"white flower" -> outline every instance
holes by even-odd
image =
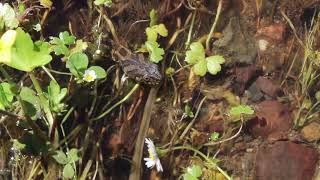
[[[145,143],[147,144],[149,156],[148,158],[144,158],[145,162],[146,160],[145,164],[147,167],[151,169],[151,167],[152,169],[155,165],[158,172],[162,172],[163,170],[160,160],[156,151],[156,148],[154,144],[151,139],[145,138]]]
[[[87,82],[91,82],[95,80],[97,78],[96,74],[94,70],[90,70],[89,69],[85,70],[85,71],[84,75],[83,80]]]

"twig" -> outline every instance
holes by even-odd
[[[214,22],[210,30],[208,37],[206,41],[206,49],[209,50],[210,48],[210,44],[209,46],[210,40],[213,34],[217,23],[219,19],[222,7],[222,1],[224,0],[219,0],[217,11],[217,14],[216,14]]]

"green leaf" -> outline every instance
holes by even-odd
[[[238,116],[242,114],[245,114],[250,115],[254,114],[254,110],[249,106],[245,105],[238,105],[240,106],[232,107],[230,111],[230,115],[234,116]]]
[[[160,25],[155,25],[151,27],[161,36],[164,37],[168,36],[168,31],[164,24],[158,24]]]
[[[147,41],[152,42],[156,42],[157,38],[157,34],[158,34],[155,30],[149,27],[147,27],[145,31],[146,31],[147,39]]]
[[[212,132],[214,133],[211,133],[210,140],[212,141],[216,141],[219,137],[220,134],[216,132]]]
[[[70,71],[73,75],[79,78],[81,78],[82,75],[85,69],[87,69],[88,63],[89,63],[88,58],[86,54],[82,53],[78,52],[80,53],[75,53],[71,55],[69,59],[66,63],[66,66]]]
[[[1,83],[0,86],[0,109],[3,109],[11,107],[11,103],[13,99],[14,95],[15,94],[11,91],[11,87],[13,87],[8,83]]]
[[[150,19],[150,23],[149,26],[151,27],[157,24],[157,18],[158,20],[157,13],[154,9],[152,9],[149,14]]]
[[[151,62],[157,63],[163,59],[164,51],[162,48],[159,48],[159,44],[156,42],[151,41],[147,41],[145,44],[147,49],[149,53],[149,57]]]
[[[221,71],[221,65],[219,64],[223,64],[225,61],[225,60],[222,56],[218,55],[214,56],[211,56],[206,58],[207,63],[207,67],[210,74],[215,75],[219,72]]]
[[[18,70],[30,72],[31,71],[35,68],[41,66],[42,66],[48,63],[52,60],[52,58],[49,53],[50,51],[47,44],[45,43],[38,43],[34,44],[29,34],[24,32],[20,27],[16,31],[16,38],[15,42],[12,47],[11,52],[11,60],[8,62],[3,62],[7,65]],[[41,46],[37,45],[41,44]]]
[[[19,22],[16,16],[14,9],[7,3],[3,4],[0,4],[0,21],[4,21],[2,22],[7,28],[12,29],[17,28],[19,24]]]
[[[75,172],[71,164],[66,164],[63,169],[63,174],[64,178],[70,179],[74,176]]]
[[[104,6],[110,7],[112,4],[112,0],[95,0],[94,3],[96,5],[106,5]]]
[[[13,145],[12,145],[15,150],[23,150],[26,146],[27,145],[20,142],[16,139],[13,139]]]
[[[70,33],[66,31],[62,32],[60,32],[59,35],[59,37],[65,45],[68,45],[75,44],[75,40],[76,38],[72,35],[68,34]]]
[[[53,4],[51,0],[40,0],[40,5],[41,5],[46,8],[51,8],[52,4]]]
[[[104,69],[102,67],[98,66],[91,66],[91,67],[87,69],[95,71],[97,78],[96,76],[97,79],[101,79],[105,78],[107,74],[106,73]]]
[[[194,115],[191,109],[188,105],[185,105],[185,110],[184,108],[185,113],[188,117],[193,118],[194,116]]]
[[[34,121],[35,120],[40,116],[41,112],[40,100],[39,99],[36,95],[36,93],[31,89],[27,87],[22,87],[21,91],[20,92],[21,99],[23,102],[25,106],[27,111],[26,110],[27,115],[31,117]]]
[[[315,97],[317,101],[320,101],[320,91],[318,91],[315,93]]]
[[[83,42],[83,40],[79,39],[81,40],[77,40],[76,43],[75,47],[73,47],[70,51],[70,55],[71,55],[78,52],[82,52],[87,49],[88,45],[87,42]]]
[[[68,164],[69,162],[69,160],[66,155],[63,151],[58,150],[55,152],[56,154],[52,156],[58,163],[64,165],[64,164]]]
[[[190,45],[190,51],[189,49],[186,53],[186,57],[185,61],[189,64],[193,65],[200,61],[206,60],[205,59],[205,53],[203,45],[199,42],[195,42]]]
[[[193,67],[192,69],[195,74],[199,76],[204,76],[206,74],[207,70],[207,64],[206,60],[202,60],[198,62],[193,66]]]
[[[202,175],[202,171],[200,166],[196,165],[192,165],[191,169],[190,167],[187,168],[187,172],[185,173],[183,177],[184,177],[184,180],[198,180],[198,178]]]
[[[55,81],[51,81],[48,87],[48,90],[47,97],[49,100],[50,109],[58,113],[63,112],[66,106],[63,102],[62,104],[61,102],[65,97],[67,94],[67,90],[66,88],[60,89],[60,86]]]
[[[12,47],[15,42],[16,38],[16,31],[12,30],[8,30],[1,36],[0,43],[0,62],[5,63],[9,63],[11,60],[12,59],[11,50]]]
[[[78,149],[72,148],[68,153],[67,155],[69,160],[69,162],[74,162],[78,161],[80,157],[78,155],[78,151],[79,153]]]

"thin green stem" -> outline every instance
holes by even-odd
[[[32,72],[31,73],[30,71],[29,76],[34,86],[39,97],[41,106],[43,109],[46,117],[49,124],[49,137],[51,134],[52,130],[54,121],[53,116],[51,112],[49,104],[47,100],[44,95],[40,85],[38,81]]]
[[[210,40],[213,34],[217,23],[219,19],[222,7],[222,0],[219,0],[217,11],[217,14],[216,14],[214,22],[211,28],[208,36],[206,42],[206,49],[210,49],[209,42],[210,44]]]
[[[196,153],[197,154],[198,154],[208,162],[212,165],[217,168],[218,171],[222,174],[229,180],[233,179],[223,170],[214,162],[204,154],[200,151],[192,147],[184,146],[176,146],[178,147],[174,147],[167,151],[170,152],[168,151],[183,150],[190,150]]]
[[[187,40],[185,44],[185,48],[187,49],[189,47],[191,39],[192,32],[194,24],[196,13],[196,12],[195,10],[192,16],[192,19],[190,28],[188,34]]]
[[[94,121],[98,120],[102,118],[112,111],[114,108],[118,106],[124,102],[139,88],[139,84],[135,84],[135,85],[125,97],[111,107],[97,117],[90,120]]]

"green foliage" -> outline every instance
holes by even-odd
[[[202,173],[201,167],[197,165],[192,165],[191,169],[190,167],[187,168],[187,172],[184,173],[183,178],[185,180],[197,180],[201,177]]]
[[[149,14],[150,20],[149,26],[151,27],[157,24],[157,18],[158,20],[157,12],[153,9],[152,9]]]
[[[87,55],[83,53],[75,53],[71,55],[69,59],[66,63],[66,67],[69,68],[70,72],[75,76],[80,79],[82,78],[83,74],[83,73],[87,68],[89,63]]]
[[[154,63],[157,63],[163,59],[164,52],[163,48],[160,48],[160,46],[158,42],[157,41],[158,35],[165,37],[168,35],[168,31],[163,23],[158,25],[155,24],[157,20],[157,15],[155,10],[152,10],[149,15],[150,15],[150,27],[147,27],[146,30],[147,40],[140,50],[141,51],[147,50],[149,54],[149,60]]]
[[[216,74],[221,71],[221,63],[222,65],[225,61],[225,60],[222,56],[218,55],[207,57],[205,57],[205,51],[203,45],[199,42],[195,42],[190,45],[190,50],[187,51],[185,60],[188,64],[193,65],[192,69],[195,74],[201,76],[203,76],[208,72],[213,75],[217,75]]]
[[[55,37],[50,37],[51,40],[50,43],[51,44],[56,55],[63,55],[67,57],[70,55],[70,52],[68,47],[67,46],[74,44],[75,44],[75,37],[69,34],[69,32],[65,31],[59,33],[59,38]]]
[[[67,88],[62,88],[62,90],[57,82],[51,81],[47,89],[47,93],[45,93],[46,96],[49,101],[50,109],[55,112],[58,113],[64,112],[66,105],[65,104],[61,102],[65,97],[67,94]]]
[[[146,47],[149,53],[150,61],[155,62],[153,63],[157,63],[162,60],[163,57],[162,57],[164,54],[164,50],[161,48],[159,48],[159,44],[155,41],[147,41],[145,44]]]
[[[17,32],[13,30],[8,30],[1,36],[0,41],[0,62],[5,63],[7,63],[11,61],[11,49],[15,41]]]
[[[33,69],[37,67],[42,66],[48,63],[53,59],[50,55],[50,52],[48,43],[39,41],[35,43],[32,40],[29,34],[24,32],[20,27],[15,32],[11,31],[11,34],[9,38],[11,43],[14,38],[15,33],[15,39],[14,43],[11,47],[10,44],[3,45],[2,41],[0,47],[0,54],[5,54],[5,58],[0,60],[0,61],[9,66],[16,69],[29,72],[33,70]],[[2,40],[2,36],[1,39]]]
[[[217,132],[212,132],[214,133],[211,133],[210,137],[210,141],[215,141],[219,138],[220,134]]]
[[[52,4],[53,4],[51,0],[40,0],[40,5],[44,6],[46,8],[51,8]]]
[[[93,70],[95,73],[97,77],[95,78],[99,79],[102,79],[106,77],[106,73],[104,69],[102,67],[98,66],[91,66],[91,67],[87,69],[89,70]]]
[[[31,89],[27,87],[22,87],[21,91],[20,92],[21,99],[23,103],[26,108],[26,114],[32,118],[34,120],[38,119],[38,118],[41,114],[41,112],[40,99],[37,97],[35,92]]]
[[[315,97],[317,101],[320,101],[320,91],[318,91],[315,93]]]
[[[64,165],[63,172],[63,176],[66,178],[72,178],[75,174],[75,170],[72,164],[79,160],[78,151],[78,150],[73,148],[67,153],[66,154],[62,151],[56,151],[56,154],[52,156],[59,164]]]
[[[106,5],[104,6],[110,7],[112,4],[112,0],[95,0],[94,3],[96,5]]]
[[[25,133],[19,140],[15,140],[13,141],[15,149],[23,150],[24,152],[35,156],[48,154],[48,150],[50,149],[50,143],[44,141],[36,135],[28,132],[29,133]]]
[[[238,105],[240,106],[232,107],[230,111],[230,115],[235,116],[240,116],[241,114],[250,115],[254,114],[254,110],[249,106],[245,105]]]
[[[102,67],[98,66],[92,66],[88,68],[88,64],[89,64],[88,58],[86,54],[79,52],[72,54],[69,59],[66,63],[66,66],[75,77],[77,77],[78,81],[79,82],[83,82],[83,79],[85,70],[92,70],[95,72],[96,78],[97,79],[102,79],[106,77],[106,73],[104,69]]]
[[[188,117],[193,118],[194,116],[194,115],[191,109],[188,105],[185,105],[184,112],[184,114]]]
[[[19,24],[19,22],[16,16],[16,14],[14,10],[8,3],[2,4],[0,2],[0,31],[1,31],[6,27],[10,29],[17,28]]]
[[[0,84],[0,109],[1,109],[5,110],[3,109],[10,108],[11,106],[11,104],[13,100],[14,94],[11,90],[12,86],[8,83],[4,83],[6,82]]]
[[[42,28],[41,29],[41,25],[38,23],[34,25],[33,24],[33,29],[38,32],[40,32]]]

